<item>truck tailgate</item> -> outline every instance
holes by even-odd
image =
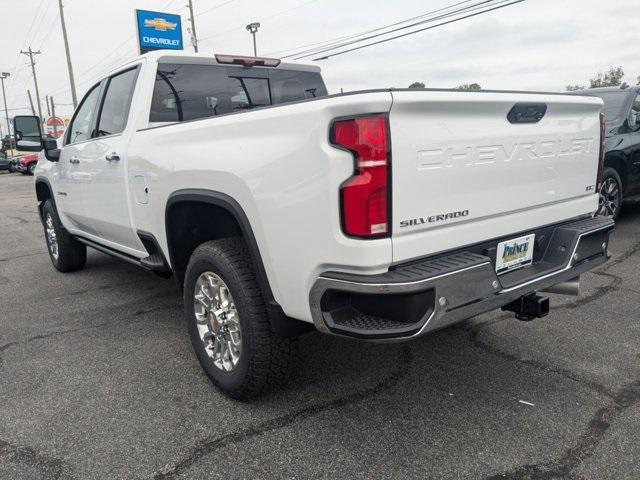
[[[565,95],[498,92],[394,91],[390,119],[392,166],[392,182],[393,262],[399,262],[565,220],[595,211],[597,207],[596,181],[598,168],[601,100],[595,98]],[[544,113],[541,119],[528,119],[526,115]]]

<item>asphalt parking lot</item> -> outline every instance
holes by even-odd
[[[50,263],[37,213],[31,176],[0,174],[0,479],[292,478],[405,479],[640,479],[640,205],[626,205],[612,238],[610,263],[583,277],[580,298],[553,296],[550,316],[527,324],[497,311],[404,345],[380,345],[352,342],[312,333],[301,339],[301,362],[290,384],[248,404],[231,401],[212,388],[194,357],[184,324],[178,290],[172,280],[164,280],[121,261],[91,250],[85,270],[65,275],[56,273]]]

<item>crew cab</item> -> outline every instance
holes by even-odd
[[[630,86],[624,84],[620,87],[610,87],[581,90],[574,94],[599,97],[603,100],[606,125],[605,158],[603,177],[600,189],[600,206],[597,213],[617,219],[624,200],[640,200],[640,86]]]
[[[182,289],[187,326],[198,360],[215,385],[234,398],[249,398],[287,375],[297,335],[314,328],[329,334],[372,341],[400,341],[415,338],[483,312],[503,308],[524,321],[545,315],[550,305],[541,290],[574,291],[579,275],[605,262],[612,219],[595,216],[602,163],[602,100],[571,95],[497,91],[403,90],[390,89],[329,95],[318,67],[266,58],[151,52],[117,69],[89,89],[68,126],[61,149],[50,139],[41,140],[37,117],[15,117],[18,142],[44,149],[46,158],[35,169],[35,188],[53,267],[64,273],[83,268],[88,246],[168,277],[173,275]]]

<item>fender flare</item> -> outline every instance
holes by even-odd
[[[54,191],[50,182],[48,178],[42,176],[38,176],[35,180],[34,184],[36,192],[36,196],[38,197],[38,191],[37,193],[38,184],[45,184],[50,192],[50,198],[53,203],[57,211],[57,206],[56,204]],[[38,212],[42,220],[42,206],[44,201],[37,197],[38,203]]]
[[[201,189],[185,189],[176,191],[170,194],[167,201],[165,209],[165,232],[167,244],[169,251],[169,260],[173,269],[175,265],[175,261],[168,228],[169,212],[172,206],[178,203],[185,202],[199,202],[211,204],[229,211],[233,216],[238,224],[249,249],[251,257],[256,269],[256,276],[264,298],[269,306],[279,306],[276,302],[270,286],[260,251],[250,223],[246,214],[238,202],[229,195],[216,191]]]

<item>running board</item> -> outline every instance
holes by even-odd
[[[171,276],[171,271],[166,264],[161,254],[157,253],[152,254],[142,259],[124,253],[93,241],[83,237],[76,236],[75,239],[85,245],[108,255],[115,257],[153,272],[162,277],[167,278]]]

